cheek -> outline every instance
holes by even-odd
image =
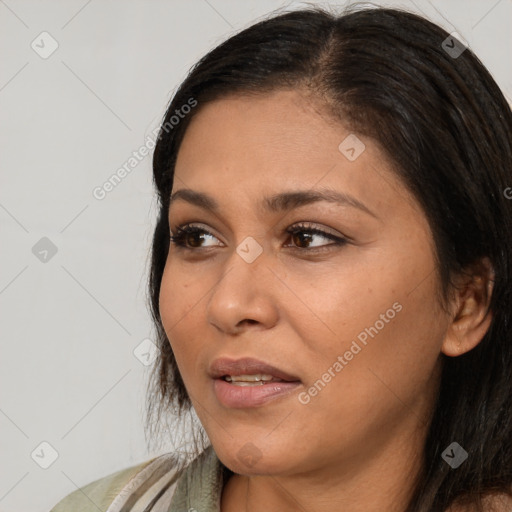
[[[316,273],[303,280],[301,300],[305,305],[296,301],[297,310],[289,312],[296,325],[296,330],[304,334],[303,339],[307,346],[308,354],[324,366],[333,362],[351,348],[354,341],[362,347],[351,360],[350,366],[364,365],[367,373],[369,364],[377,364],[379,368],[385,366],[400,373],[401,365],[403,370],[422,361],[430,363],[438,356],[442,337],[447,326],[437,302],[437,274],[433,271],[434,259],[426,230],[405,230],[406,234],[393,233],[387,237],[376,248],[347,249],[339,260],[322,266]],[[301,275],[290,274],[292,288],[300,290]],[[319,366],[315,365],[316,376],[310,372],[309,376],[318,378]]]
[[[404,295],[400,289],[401,282],[396,276],[392,276],[389,270],[368,261],[360,261],[358,265],[350,265],[343,261],[329,265],[317,272],[309,274],[308,279],[304,279],[304,273],[289,273],[288,286],[296,292],[283,303],[286,316],[285,320],[291,324],[315,359],[323,361],[324,366],[327,361],[323,356],[341,355],[350,348],[352,341],[358,339],[362,342],[372,338],[368,331],[375,332],[375,323],[378,333],[386,330],[399,314],[397,310],[401,308],[400,301]],[[303,294],[297,291],[304,290]]]
[[[370,417],[380,418],[400,413],[405,404],[415,404],[426,400],[436,383],[432,376],[438,362],[442,341],[449,323],[437,303],[435,273],[431,273],[426,279],[420,270],[430,268],[426,257],[424,263],[419,259],[397,261],[385,268],[368,266],[361,272],[356,271],[342,275],[333,273],[330,280],[317,281],[313,293],[322,322],[301,316],[299,328],[307,345],[303,360],[309,361],[306,370],[310,412],[321,414],[337,412],[346,417],[349,423],[367,422]]]
[[[197,326],[202,324],[199,319],[202,305],[201,298],[205,292],[204,283],[202,284],[200,279],[194,279],[190,277],[190,272],[186,272],[178,268],[176,264],[168,262],[164,270],[161,283],[159,302],[160,313],[164,329],[170,342],[181,374],[184,380],[187,380],[187,376],[192,370],[191,366],[200,349],[194,341],[202,339]]]

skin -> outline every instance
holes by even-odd
[[[169,217],[172,234],[180,224],[197,223],[215,235],[187,239],[192,251],[171,245],[162,280],[160,306],[162,320],[190,398],[220,460],[236,473],[223,488],[221,511],[318,511],[328,509],[373,512],[404,510],[422,462],[421,455],[439,381],[442,353],[455,357],[473,348],[482,339],[492,318],[484,312],[491,290],[486,279],[462,281],[445,311],[439,303],[432,234],[424,213],[393,171],[392,164],[376,141],[359,136],[366,148],[355,161],[349,161],[337,147],[351,132],[346,126],[322,113],[321,106],[303,90],[281,90],[254,96],[234,96],[203,105],[191,121],[178,154],[173,191],[187,188],[210,194],[220,205],[216,214],[179,199],[170,206]],[[298,390],[256,408],[235,409],[222,406],[214,393],[208,367],[217,357],[246,357],[256,357],[301,378]],[[284,191],[324,188],[348,194],[365,204],[374,216],[352,206],[320,202],[283,212],[266,213],[260,206],[261,198]],[[327,372],[364,329],[374,325],[397,302],[403,308],[379,331],[307,405],[297,399]],[[303,221],[339,237],[348,237],[348,243],[337,247],[321,235],[291,236],[285,230]],[[246,262],[235,250],[250,235],[264,251],[251,263]],[[237,457],[245,443],[253,443],[260,459],[252,466]],[[327,247],[316,254],[308,247]]]

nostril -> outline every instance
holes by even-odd
[[[243,326],[245,324],[252,324],[259,323],[255,320],[251,319],[246,319],[244,320],[240,320],[242,321],[238,322],[237,327]]]

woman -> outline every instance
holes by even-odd
[[[175,94],[164,119],[153,161],[160,212],[153,239],[150,292],[161,353],[155,382],[160,398],[148,402],[158,417],[175,405],[182,414],[192,405],[211,443],[186,467],[171,453],[99,480],[64,499],[53,511],[202,511],[324,510],[429,512],[436,511],[512,511],[512,205],[508,191],[512,183],[512,112],[489,73],[464,43],[421,17],[394,9],[366,9],[335,16],[316,7],[275,16],[235,35],[201,59]]]

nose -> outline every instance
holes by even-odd
[[[244,332],[247,328],[261,330],[272,328],[278,321],[279,311],[276,299],[278,295],[278,287],[283,286],[268,267],[268,260],[263,252],[255,261],[248,263],[242,257],[234,250],[232,255],[226,262],[221,278],[214,287],[207,304],[207,321],[222,333],[235,335]]]

